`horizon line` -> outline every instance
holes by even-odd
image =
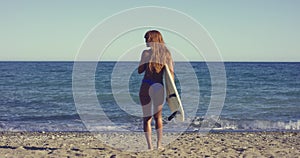
[[[73,60],[0,60],[0,62],[138,62],[140,61],[132,60],[123,60],[119,61],[115,60],[105,60],[101,61],[91,60],[81,60],[77,61]],[[249,61],[245,60],[243,61],[235,60],[215,61],[203,61],[205,60],[191,61],[178,60],[173,62],[249,62],[247,63],[256,62],[273,62],[290,63],[295,63],[300,62],[300,61],[271,61],[265,60]]]

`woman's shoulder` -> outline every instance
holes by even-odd
[[[147,49],[143,51],[143,56],[150,56],[151,54],[151,50]]]

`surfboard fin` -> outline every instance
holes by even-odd
[[[171,121],[176,115],[179,111],[177,111],[173,112],[168,118],[168,121]]]
[[[171,93],[168,97],[170,98],[175,97],[177,97],[175,93],[174,93],[172,95]]]

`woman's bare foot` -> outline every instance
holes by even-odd
[[[158,149],[156,150],[163,151],[166,149],[164,147],[160,146],[156,148]]]
[[[148,145],[148,150],[153,150],[153,149],[152,145]]]

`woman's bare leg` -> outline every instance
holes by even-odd
[[[162,84],[158,83],[151,85],[151,87],[149,93],[153,102],[153,107],[155,123],[155,126],[157,134],[157,148],[160,148],[162,144],[163,125],[162,120],[162,109],[163,105],[162,105],[164,101],[164,88]]]
[[[152,117],[144,117],[144,124],[143,122],[145,137],[147,142],[148,148],[148,149],[152,150],[150,149],[153,149],[152,144],[152,137],[151,139],[152,135],[152,131],[151,126]]]
[[[144,114],[143,121],[143,127],[145,135],[146,141],[147,141],[148,149],[153,149],[152,142],[152,132],[151,123],[152,119],[151,104],[152,103],[145,105],[143,105],[143,116]]]
[[[157,110],[157,114],[156,112],[154,116],[155,122],[155,126],[157,134],[157,148],[161,148],[162,144],[163,127],[162,118],[162,105],[159,105],[156,110]]]

